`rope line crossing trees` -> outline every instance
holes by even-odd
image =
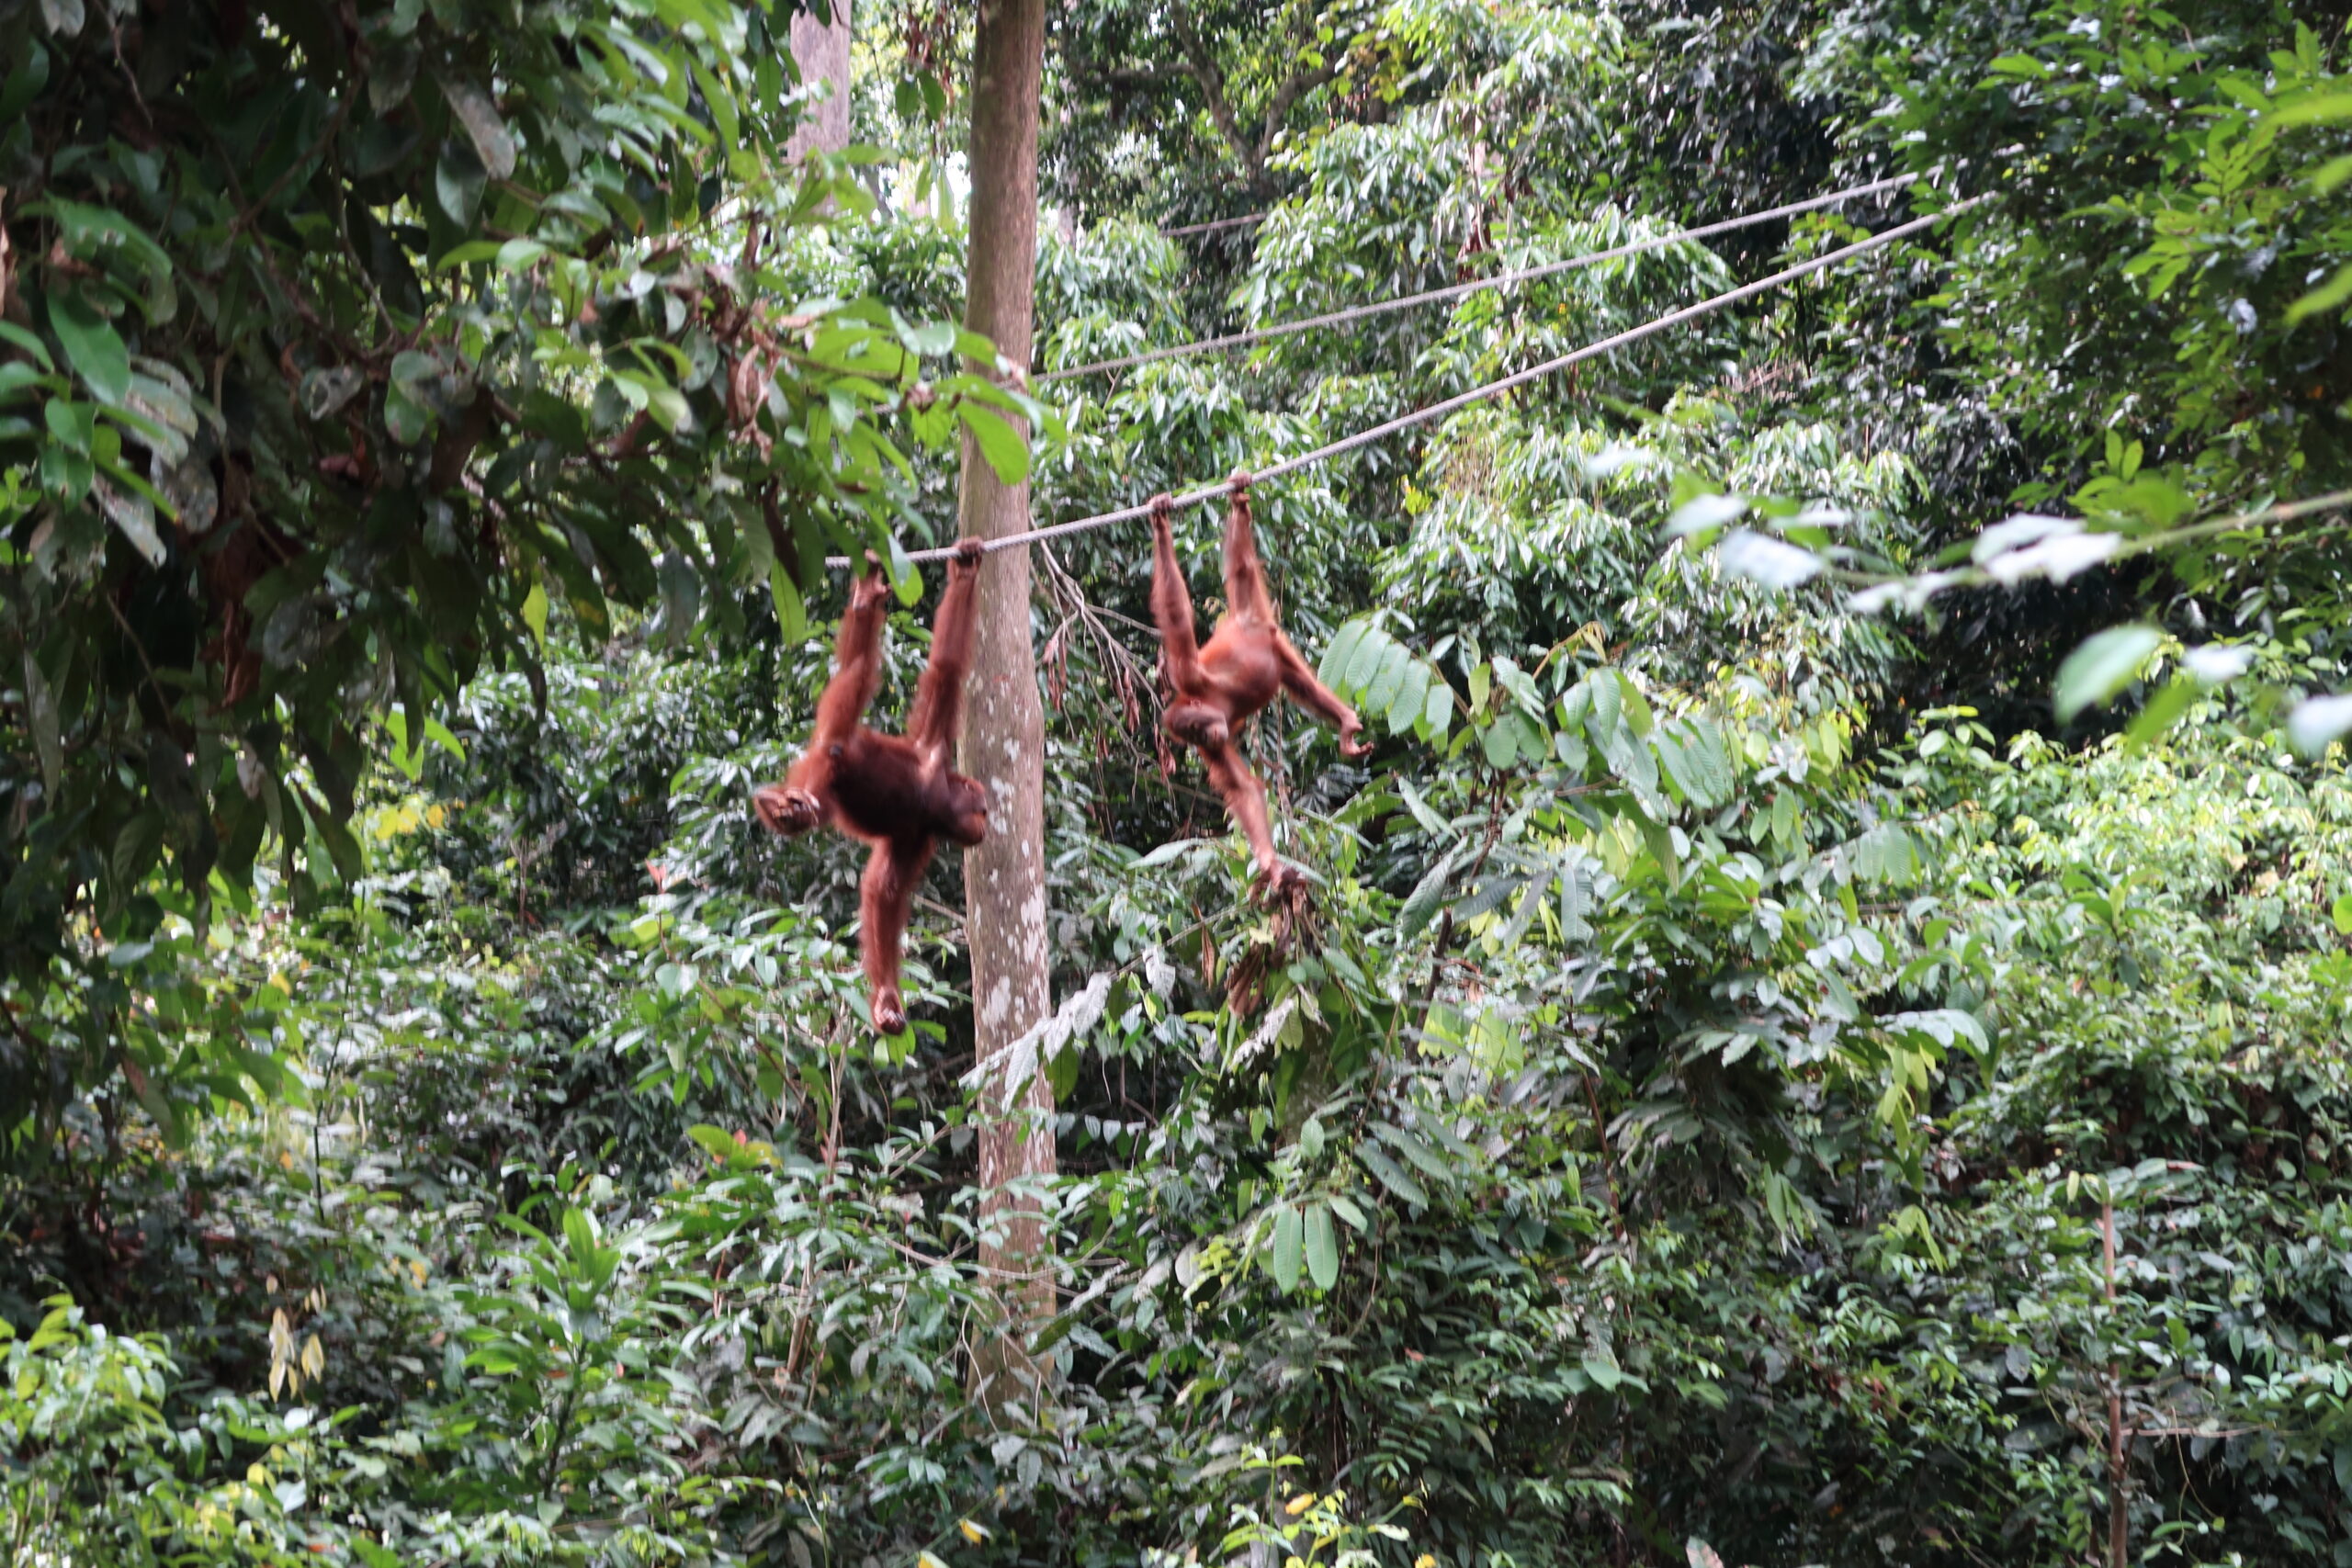
[[[1963,199],[1941,211],[1919,217],[1701,301],[1669,311],[1644,323],[1306,452],[1283,458],[1257,471],[1254,479],[1261,483],[1299,471],[1413,427],[1430,423],[1589,359],[1596,358],[1917,233],[1992,198],[1987,194]],[[1064,537],[1147,517],[1150,506],[1145,502],[986,541],[987,552]],[[1212,502],[1230,493],[1231,482],[1227,479],[1174,496],[1173,505],[1180,509]],[[956,550],[951,547],[908,551],[904,558],[915,564],[951,558]],[[826,563],[832,570],[848,570],[853,563],[845,557],[831,557]],[[1815,206],[1856,194],[1850,191],[1813,200]],[[1709,231],[1694,230],[1671,238],[1692,237]]]
[[[1877,194],[1913,183],[1916,175],[1893,176],[1748,214],[1482,278],[1219,336],[1034,375],[1033,383],[1041,384],[1178,358],[1220,352],[1304,332],[1510,286],[1724,233]],[[1167,231],[1170,235],[1194,231]]]
[[[1159,230],[1162,237],[1176,238],[1216,232],[1261,222],[1269,215],[1263,211],[1220,220]]]

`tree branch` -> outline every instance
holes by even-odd
[[[1327,63],[1294,75],[1277,91],[1265,114],[1261,136],[1256,156],[1257,166],[1261,169],[1283,129],[1288,112],[1302,97],[1335,79],[1339,73],[1338,66]]]
[[[1201,88],[1209,117],[1241,164],[1244,180],[1254,190],[1264,191],[1266,184],[1262,160],[1242,131],[1224,88],[1224,80],[1212,52],[1201,37],[1185,6],[1173,7],[1172,24],[1179,47],[1186,60],[1186,71]]]
[[[1114,86],[1151,86],[1165,85],[1196,79],[1193,72],[1186,66],[1138,66],[1112,68],[1102,73],[1102,80]]]

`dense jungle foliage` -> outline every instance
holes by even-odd
[[[2341,7],[1638,0],[1079,0],[1051,8],[1044,94],[1035,366],[1023,384],[962,333],[971,8],[918,0],[857,6],[853,152],[786,162],[808,97],[785,45],[793,0],[0,0],[0,1540],[25,1564],[2352,1564],[2352,622],[2340,529],[2352,510],[2352,77]],[[1113,527],[1035,547],[1056,1020],[1015,1056],[1056,1093],[1044,1382],[1032,1399],[974,1391],[1001,1281],[977,1264],[974,1028],[956,856],[941,857],[910,931],[910,1035],[874,1036],[856,965],[856,847],[762,834],[746,800],[805,739],[842,598],[823,555],[884,549],[902,587],[878,714],[905,711],[935,592],[902,557],[953,533],[959,441],[1063,520],[1268,465],[1911,219],[1953,214],[1895,244],[1259,490],[1259,529],[1290,630],[1378,742],[1352,761],[1295,707],[1269,708],[1250,741],[1312,912],[1268,910],[1201,767],[1159,738],[1147,534]],[[1233,351],[1057,378],[1046,373],[1580,254],[1894,175],[1868,199]],[[1195,594],[1215,611],[1216,525],[1196,510],[1179,531]]]

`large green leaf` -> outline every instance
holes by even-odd
[[[445,78],[440,85],[452,113],[467,133],[481,167],[492,179],[504,180],[514,175],[516,164],[516,150],[514,139],[488,93],[475,82],[462,78]]]
[[[957,412],[983,457],[1002,484],[1012,485],[1020,483],[1028,475],[1029,458],[1027,444],[1018,429],[1000,414],[967,400],[958,403]]]
[[[1327,647],[1318,668],[1318,679],[1326,685],[1344,694],[1343,675],[1360,642],[1371,627],[1371,621],[1357,617],[1343,624],[1333,636]]]
[[[2054,683],[2054,710],[2061,723],[2069,722],[2086,707],[2108,704],[2136,678],[2162,640],[2161,633],[2151,626],[2132,625],[2109,628],[2083,641],[2061,664]]]
[[[1426,872],[1406,899],[1399,911],[1399,935],[1408,942],[1422,931],[1435,915],[1454,866],[1457,852],[1450,849]]]
[[[1279,1289],[1286,1294],[1295,1290],[1300,1279],[1303,1250],[1304,1218],[1297,1205],[1285,1203],[1275,1211],[1271,1248],[1271,1272]]]
[[[1307,1268],[1314,1283],[1320,1289],[1329,1291],[1336,1285],[1339,1273],[1339,1259],[1331,1208],[1318,1203],[1305,1211],[1304,1243]]]
[[[99,313],[81,291],[69,289],[51,296],[49,315],[72,367],[100,402],[119,405],[128,396],[132,383],[129,350],[114,325]]]
[[[1398,1197],[1419,1207],[1427,1207],[1429,1201],[1426,1190],[1402,1168],[1380,1150],[1369,1144],[1360,1144],[1354,1151],[1356,1157],[1374,1177]]]

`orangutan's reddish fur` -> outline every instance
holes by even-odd
[[[1151,602],[1174,694],[1162,717],[1167,731],[1202,752],[1213,783],[1248,839],[1259,874],[1271,895],[1296,885],[1300,874],[1280,862],[1272,845],[1263,788],[1241,757],[1235,737],[1241,724],[1282,693],[1339,729],[1341,754],[1359,757],[1371,749],[1355,739],[1362,726],[1357,714],[1322,684],[1281,628],[1256,547],[1249,495],[1250,475],[1236,472],[1224,546],[1227,611],[1206,646],[1196,643],[1194,612],[1171,539],[1171,498],[1162,493],[1150,503],[1156,551]]]
[[[951,771],[974,635],[973,597],[983,550],[978,539],[965,539],[957,546],[935,622],[931,657],[919,684],[905,737],[878,734],[862,721],[880,682],[880,637],[888,588],[872,562],[854,586],[840,631],[835,671],[820,700],[811,740],[783,783],[755,789],[752,803],[763,824],[792,837],[827,822],[873,848],[861,886],[861,954],[871,994],[871,1023],[882,1033],[897,1033],[907,1026],[899,983],[901,946],[916,889],[940,839],[967,849],[982,842],[988,829],[986,795],[978,782]]]

